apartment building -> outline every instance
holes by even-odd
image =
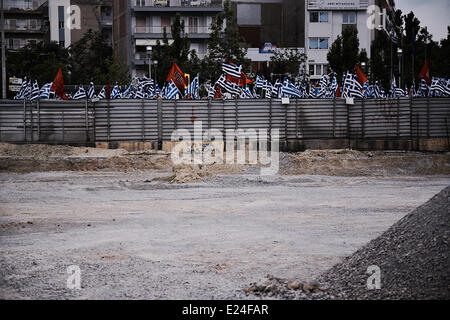
[[[365,49],[370,59],[370,46],[374,35],[372,30],[367,27],[367,21],[369,17],[367,9],[370,4],[374,4],[374,0],[342,0],[338,1],[330,0],[307,0],[306,12],[305,35],[306,51],[308,58],[308,71],[311,79],[320,79],[322,75],[328,73],[328,69],[327,54],[331,45],[342,32],[343,29],[351,27],[358,30],[360,49]]]
[[[16,50],[21,48],[31,42],[38,42],[43,41],[48,37],[49,29],[49,22],[43,9],[40,5],[40,1],[34,0],[3,0],[5,23],[4,27],[5,33],[6,48],[10,50]]]
[[[185,24],[185,35],[189,38],[191,45],[190,50],[195,49],[200,59],[206,55],[207,47],[207,40],[211,34],[210,26],[215,16],[224,9],[222,0],[133,0],[116,0],[113,5],[113,46],[123,61],[126,61],[130,68],[132,76],[142,76],[148,74],[149,55],[151,48],[155,46],[158,40],[162,40],[165,29],[170,42],[171,34],[171,25],[178,12]]]

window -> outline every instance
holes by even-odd
[[[320,22],[323,23],[327,23],[328,21],[328,12],[323,12],[313,11],[311,12],[310,13],[310,22],[312,23],[316,23]]]
[[[319,41],[319,49],[328,49],[328,38],[320,38]]]
[[[199,32],[198,28],[199,24],[198,21],[198,17],[189,17],[189,33],[197,33]]]
[[[356,12],[344,12],[343,15],[343,24],[356,24]]]
[[[309,43],[309,49],[318,49],[318,38],[310,38]]]
[[[310,38],[309,41],[309,49],[328,49],[328,38]]]
[[[309,64],[309,75],[312,76],[320,76],[328,74],[328,65],[326,64]]]
[[[59,21],[59,29],[64,29],[64,21]]]

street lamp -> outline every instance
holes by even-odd
[[[151,64],[152,60],[151,62],[152,54],[151,55],[152,51],[152,46],[147,46],[146,48],[148,57],[146,58],[148,58],[149,70],[149,78],[151,78]]]
[[[366,62],[361,62],[361,66],[364,72],[366,73]]]
[[[157,68],[158,62],[157,60],[153,60],[153,63],[155,67],[154,70],[155,68],[155,79],[154,77],[155,84],[156,86],[157,76]]]
[[[398,73],[399,71],[399,86],[401,89],[401,81],[402,77],[401,76],[402,70],[401,65],[402,67],[402,55],[403,53],[401,48],[398,48],[397,52],[398,56],[399,66]]]

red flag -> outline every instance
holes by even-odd
[[[214,99],[218,99],[222,98],[221,90],[220,85],[218,85],[214,96]]]
[[[340,85],[339,83],[336,91],[335,97],[341,97],[341,91],[340,93],[341,89],[340,91]]]
[[[246,76],[244,72],[241,72],[241,77],[239,78],[237,78],[233,76],[227,74],[226,76],[226,80],[229,82],[232,82],[237,84],[241,87],[245,87],[248,83],[249,84],[253,82],[253,80],[251,80]]]
[[[166,82],[170,82],[171,79],[179,89],[184,90],[186,87],[188,83],[186,78],[181,70],[177,65],[176,63],[173,63],[172,67],[166,79]]]
[[[50,89],[50,91],[54,91],[57,97],[62,99],[66,100],[70,99],[64,94],[64,80],[61,67],[59,69],[56,76],[53,81],[53,83]]]
[[[362,85],[368,81],[368,80],[361,68],[360,68],[358,64],[356,65],[356,69],[357,81]]]
[[[106,92],[105,97],[105,98],[109,100],[110,98],[111,89],[111,85],[109,81],[108,84]]]
[[[429,85],[431,84],[429,70],[429,64],[427,59],[419,75],[419,78],[423,78],[427,83]]]

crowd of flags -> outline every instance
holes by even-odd
[[[450,79],[440,78],[429,78],[428,70],[422,71],[420,76],[421,80],[418,88],[413,81],[411,87],[398,88],[394,77],[389,92],[385,92],[378,82],[371,84],[358,65],[356,67],[356,75],[348,72],[344,75],[340,85],[336,76],[329,77],[324,75],[316,85],[301,77],[297,77],[292,81],[286,77],[281,83],[278,79],[274,83],[260,76],[253,80],[249,79],[242,70],[242,66],[230,63],[222,63],[222,74],[214,84],[205,85],[208,99],[225,99],[230,98],[251,99],[290,98],[329,99],[336,97],[370,99],[408,97],[433,97],[450,96]],[[76,100],[87,99],[91,100],[116,99],[201,99],[199,94],[200,82],[198,74],[189,84],[188,78],[174,62],[162,90],[152,78],[136,78],[122,91],[119,85],[115,84],[113,88],[103,86],[96,95],[94,83],[90,82],[87,92],[83,86],[79,86],[72,95],[63,93],[63,82],[61,69],[53,82],[44,84],[40,89],[38,82],[24,79],[20,90],[14,98],[21,100],[53,99]],[[424,67],[428,68],[427,63]]]

